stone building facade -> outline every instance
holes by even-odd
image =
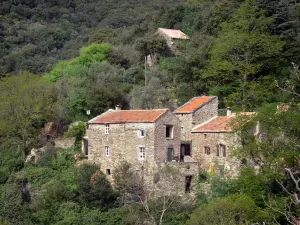
[[[181,161],[184,161],[184,156],[189,156],[193,157],[192,148],[191,149],[192,143],[192,130],[195,125],[200,124],[212,118],[213,117],[218,115],[218,98],[215,96],[201,96],[193,98],[173,112],[180,121],[181,125]]]
[[[85,139],[87,141],[88,153],[88,157],[89,161],[100,165],[101,171],[106,174],[109,180],[113,182],[112,177],[114,170],[122,161],[126,161],[133,165],[135,170],[142,173],[148,186],[153,185],[153,177],[160,165],[167,162],[178,161],[180,150],[180,122],[177,117],[166,109],[157,109],[153,110],[110,110],[93,119],[88,122],[88,127]]]
[[[231,123],[237,116],[229,111],[227,116],[218,116],[218,98],[214,96],[200,96],[192,99],[177,109],[172,113],[167,109],[139,110],[121,110],[120,108],[112,109],[88,121],[86,135],[83,140],[83,151],[88,157],[88,161],[92,163],[99,164],[102,172],[106,174],[108,179],[113,183],[112,176],[116,167],[125,161],[131,164],[136,172],[143,175],[144,181],[149,188],[154,191],[169,184],[169,190],[174,189],[182,193],[191,191],[196,185],[195,175],[197,175],[200,169],[228,176],[235,176],[242,162],[231,156],[232,151],[242,145],[239,136],[234,131]],[[167,168],[171,168],[176,171],[176,176],[159,173]],[[257,128],[251,128],[254,132],[259,133]],[[251,115],[251,113],[243,113],[247,115]]]
[[[216,173],[222,176],[229,176],[229,177],[237,175],[239,168],[242,164],[246,164],[248,162],[239,160],[236,157],[232,156],[232,151],[242,146],[240,137],[234,130],[234,122],[238,115],[229,113],[227,116],[218,116],[214,117],[207,121],[201,124],[194,127],[192,131],[192,139],[193,147],[192,145],[193,157],[194,159],[199,162],[200,169],[211,172],[212,173]],[[257,133],[257,128],[255,127],[250,130]],[[253,113],[248,113],[249,116]]]

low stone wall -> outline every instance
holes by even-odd
[[[75,137],[70,137],[72,138],[67,138],[55,139],[54,141],[56,149],[57,148],[69,148],[73,146],[75,142],[76,137],[75,139]]]

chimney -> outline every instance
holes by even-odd
[[[115,107],[115,111],[117,111],[121,110],[121,109],[120,105],[116,105]]]
[[[227,107],[227,116],[231,116],[232,114],[231,108],[229,107]]]

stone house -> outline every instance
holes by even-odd
[[[247,163],[246,159],[241,161],[231,155],[232,151],[242,146],[241,139],[237,132],[234,131],[235,123],[235,119],[237,118],[237,114],[231,114],[231,111],[228,110],[226,116],[216,116],[194,127],[192,131],[192,144],[193,158],[199,162],[199,167],[204,170],[213,173],[215,172],[220,175],[229,177],[237,175],[240,166]],[[257,132],[258,126],[251,128],[251,132]],[[253,113],[240,113],[249,116],[253,115]]]
[[[168,46],[172,53],[172,54],[176,56],[180,54],[180,53],[175,44],[174,45],[174,40],[189,40],[190,38],[186,34],[179,30],[174,29],[158,28],[158,29],[156,32],[156,33],[165,39]]]
[[[178,108],[173,112],[176,117],[180,120],[181,126],[181,141],[180,160],[183,161],[186,156],[193,157],[192,148],[191,149],[192,143],[192,130],[195,125],[200,124],[218,115],[218,98],[215,96],[199,96],[193,98],[183,105]]]
[[[174,29],[158,28],[157,32],[155,33],[165,39],[169,50],[170,56],[176,56],[180,55],[180,53],[175,43],[174,44],[174,40],[189,40],[190,38],[186,34],[179,30]],[[152,54],[154,55],[147,55],[145,58],[145,62],[148,68],[151,70],[156,67],[157,62],[157,58],[156,54]]]
[[[85,148],[84,152],[88,153],[88,161],[99,164],[102,172],[106,174],[109,180],[113,182],[112,177],[114,170],[122,161],[126,161],[133,165],[134,169],[143,175],[144,179],[148,186],[153,185],[153,179],[155,174],[160,167],[168,162],[173,163],[178,161],[180,153],[180,122],[178,118],[167,109],[139,110],[122,110],[117,107],[115,111],[111,109],[87,122],[87,128],[85,140]]]

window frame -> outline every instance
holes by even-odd
[[[141,160],[145,160],[146,158],[146,147],[144,146],[139,146],[138,149],[138,159]]]
[[[105,134],[109,134],[110,132],[110,124],[106,124],[105,127]]]
[[[226,152],[227,148],[226,145],[222,144],[218,144],[217,149],[217,156],[220,157],[227,157],[227,150]]]
[[[109,146],[105,146],[105,153],[106,157],[112,156],[111,155],[111,151]]]
[[[144,129],[139,129],[138,134],[139,139],[140,138],[144,138],[146,135],[146,130]],[[142,136],[142,134],[143,134],[143,135]]]

